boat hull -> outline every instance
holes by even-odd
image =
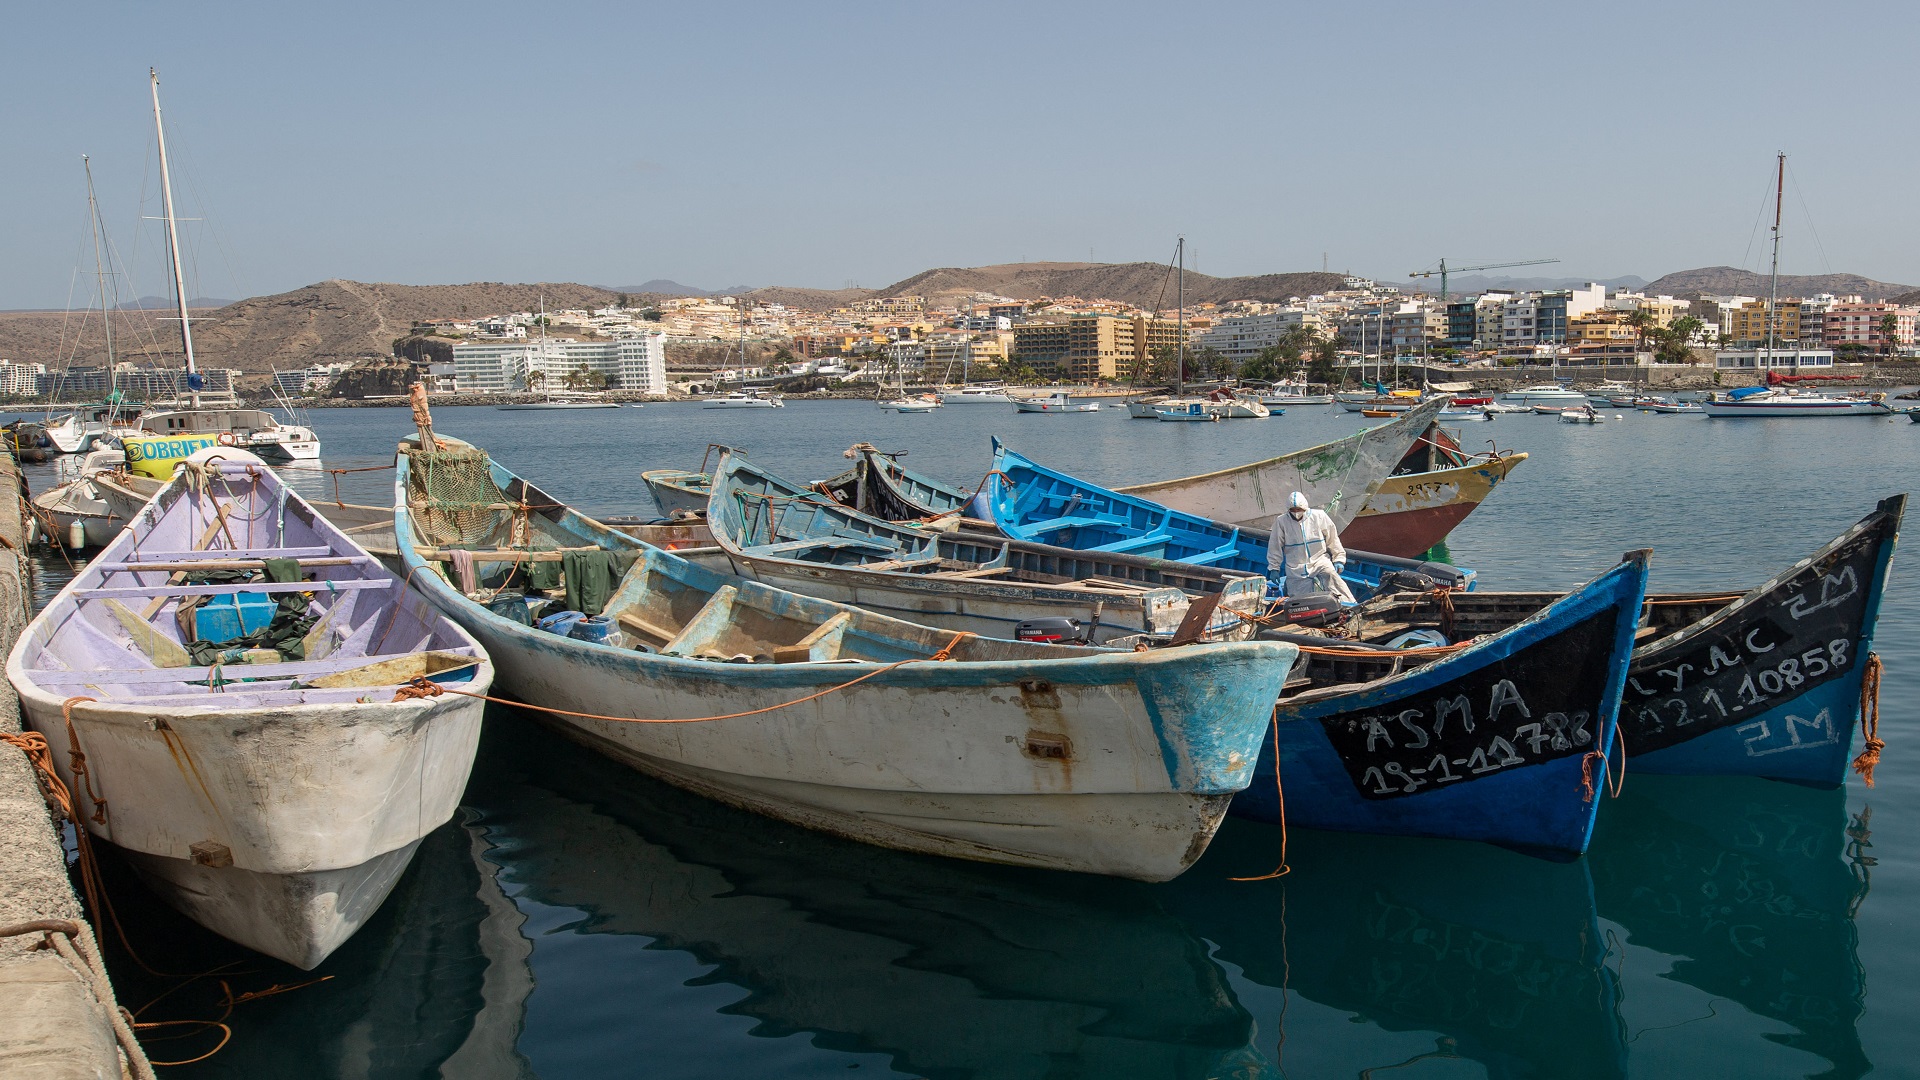
[[[1439,544],[1502,482],[1510,471],[1528,457],[1525,453],[1517,453],[1455,469],[1387,476],[1367,498],[1358,515],[1341,529],[1341,542],[1351,548],[1404,558],[1417,558]]]
[[[84,751],[92,788],[107,805],[104,823],[83,814],[89,833],[129,853],[165,901],[222,935],[298,966],[313,967],[374,912],[406,860],[386,874],[379,859],[412,847],[425,833],[452,818],[477,749],[484,701],[444,695],[429,701],[340,705],[281,705],[239,710],[161,706],[135,701],[78,703],[72,710],[73,737]],[[59,776],[77,793],[86,789],[73,772],[62,698],[29,684],[17,650],[9,664],[27,724],[47,737]],[[484,668],[462,688],[485,694],[492,673]],[[195,844],[216,844],[214,854],[196,853]],[[272,901],[270,908],[251,909],[253,899]]]
[[[1129,486],[1115,489],[1189,514],[1236,525],[1269,529],[1293,491],[1305,493],[1314,507],[1325,510],[1343,531],[1370,495],[1409,450],[1447,400],[1444,396],[1410,411],[1398,419],[1335,442],[1278,457],[1212,473]]]
[[[1610,752],[1647,571],[1644,552],[1506,632],[1418,669],[1305,703],[1282,699],[1275,713],[1275,742],[1263,750],[1253,782],[1234,802],[1233,813],[1263,821],[1280,822],[1283,784],[1286,824],[1342,831],[1477,840],[1530,850],[1578,855],[1589,843],[1604,770],[1598,759]]]
[[[1884,416],[1891,415],[1894,409],[1882,403],[1833,399],[1816,402],[1806,401],[1706,401],[1701,403],[1701,411],[1710,418],[1762,418]]]
[[[691,473],[680,470],[654,470],[641,473],[642,477],[662,516],[673,516],[677,514],[703,514],[706,510],[711,486],[705,473]]]
[[[1188,649],[1093,658],[969,664],[964,687],[953,664],[913,664],[818,700],[755,716],[693,724],[630,723],[541,714],[541,721],[642,771],[722,802],[851,839],[906,851],[1157,881],[1175,877],[1204,851],[1233,793],[1247,784],[1284,667],[1245,656],[1210,659]],[[449,589],[423,574],[429,596],[489,649],[507,694],[549,707],[632,717],[702,716],[773,706],[862,675],[861,667],[810,664],[805,685],[765,666],[654,660],[527,629],[470,604],[453,604]],[[947,717],[936,736],[904,717]],[[1130,664],[1140,669],[1131,680],[1117,677]],[[695,670],[655,672],[661,666]]]
[[[1635,658],[1620,719],[1633,772],[1755,776],[1826,786],[1843,783],[1861,708],[1861,688],[1906,500],[1902,495],[1888,500],[1839,539],[1712,616],[1642,649]]]
[[[1228,796],[1247,784],[1277,694],[1296,653],[1291,645],[1257,642],[1210,644],[1135,653],[961,637],[703,569],[561,510],[540,519],[543,542],[632,553],[637,559],[603,607],[618,623],[658,642],[641,651],[546,633],[497,614],[464,595],[427,564],[415,542],[410,448],[397,462],[395,532],[412,580],[433,605],[488,647],[506,694],[555,710],[546,721],[672,783],[768,815],[890,848],[1161,881],[1179,873],[1206,848]],[[488,462],[495,483],[513,500],[552,503],[552,498]],[[474,561],[483,579],[502,564],[481,552]]]

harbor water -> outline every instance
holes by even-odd
[[[1920,594],[1910,561],[1897,556],[1875,646],[1885,663],[1878,786],[1826,791],[1773,782],[1632,776],[1605,806],[1588,856],[1557,863],[1481,845],[1316,833],[1229,820],[1203,860],[1178,880],[1160,885],[988,866],[882,851],[758,818],[670,788],[564,741],[515,710],[495,707],[457,819],[430,836],[380,914],[314,973],[301,973],[222,942],[154,901],[112,865],[114,909],[148,965],[197,980],[150,977],[114,945],[107,954],[121,999],[150,1019],[220,1020],[233,1032],[227,1046],[168,1077],[1048,1077],[1849,1077],[1920,1073],[1920,742]],[[1903,418],[1722,421],[1606,410],[1608,423],[1581,427],[1527,414],[1459,426],[1466,450],[1525,450],[1531,456],[1449,540],[1450,555],[1489,589],[1570,588],[1650,545],[1656,590],[1745,590],[1819,546],[1920,475],[1920,427]],[[1122,408],[1078,415],[1016,415],[1009,406],[957,406],[912,416],[844,400],[725,412],[680,403],[584,413],[437,409],[436,432],[473,441],[554,496],[596,516],[653,512],[640,470],[697,467],[708,443],[744,447],[761,466],[803,481],[840,471],[854,442],[907,451],[910,468],[972,488],[987,469],[990,434],[1045,463],[1110,486],[1201,472],[1322,443],[1376,422],[1327,406],[1294,407],[1274,419],[1178,425],[1128,420]],[[282,471],[309,498],[390,505],[393,473],[377,470],[413,427],[407,410],[315,410],[325,466]],[[220,1040],[216,1028],[180,1027],[180,1039],[148,1046],[157,1060],[193,1058]],[[65,574],[60,554],[38,555],[43,602]],[[1233,881],[1273,870],[1284,852],[1292,873],[1270,881]],[[28,469],[38,491],[52,469]]]

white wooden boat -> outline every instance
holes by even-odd
[[[1605,422],[1606,417],[1590,406],[1585,407],[1560,410],[1558,415],[1561,422],[1575,424],[1599,424]]]
[[[918,396],[901,396],[879,402],[879,408],[883,411],[912,414],[929,413],[942,406],[942,400],[932,395],[922,395]]]
[[[1360,511],[1368,496],[1392,471],[1451,398],[1439,396],[1393,420],[1338,441],[1210,473],[1123,487],[1116,489],[1199,517],[1252,527],[1269,528],[1295,490],[1305,493],[1314,507],[1325,510],[1342,529]]]
[[[881,846],[979,860],[1160,880],[1177,875],[1204,851],[1233,792],[1245,786],[1294,652],[1271,643],[1241,642],[1128,652],[971,637],[886,617],[703,568],[585,519],[467,445],[440,437],[435,451],[403,443],[396,475],[396,540],[413,580],[435,605],[483,641],[500,669],[503,692],[535,705],[568,712],[540,714],[567,736],[671,783],[759,813]],[[545,632],[475,600],[428,567],[470,551],[479,588],[493,595],[553,559],[580,576],[577,592],[611,581],[600,615],[619,627],[620,638],[592,641]]]
[[[398,688],[418,676],[484,694],[493,670],[480,646],[263,468],[243,462],[185,467],[25,630],[7,661],[26,723],[47,736],[56,768],[79,802],[81,828],[120,849],[148,885],[171,905],[220,935],[306,969],[319,964],[377,910],[425,834],[450,819],[465,785],[480,734],[482,700],[455,696],[394,701]],[[193,584],[191,574],[222,570],[297,579]],[[183,620],[215,644],[184,640],[180,608],[203,604]],[[74,773],[75,748],[85,755],[85,781]],[[259,624],[266,628],[254,637],[221,637]]]
[[[1044,397],[1034,398],[1019,398],[1012,400],[1016,410],[1025,413],[1080,413],[1097,411],[1102,407],[1096,402],[1072,402],[1066,392],[1057,392]]]

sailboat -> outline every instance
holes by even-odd
[[[221,443],[248,450],[270,464],[320,459],[321,444],[309,427],[281,423],[266,410],[237,406],[203,407],[204,376],[198,371],[194,350],[167,153],[158,94],[157,74],[150,72],[167,244],[185,362],[186,407],[147,413],[142,419],[142,428],[160,434],[217,433]]]
[[[970,339],[964,348],[962,364],[962,384],[959,388],[943,389],[937,392],[938,401],[942,404],[1008,404],[1012,401],[1004,384],[999,382],[975,384],[970,378],[971,343]]]
[[[893,382],[890,389],[884,381],[877,392],[876,402],[881,410],[905,414],[928,413],[942,406],[941,398],[933,394],[908,395],[905,388],[904,371],[895,363],[889,362]]]
[[[776,408],[785,407],[781,396],[757,389],[736,389],[728,394],[702,399],[702,409]],[[739,358],[742,369],[746,368],[746,349],[747,327],[746,300],[742,298],[737,301],[740,306],[740,321]]]
[[[86,177],[90,225],[100,303],[110,392],[103,404],[74,410],[59,419],[49,417],[43,426],[49,442],[64,454],[84,454],[102,442],[115,445],[118,438],[141,433],[135,423],[141,408],[124,404],[117,386],[117,367],[112,324],[113,304],[109,301],[108,278],[102,252],[102,226],[91,173],[90,158],[83,154],[83,166]]]
[[[535,411],[621,408],[620,404],[592,395],[578,395],[569,391],[554,391],[547,378],[545,368],[550,358],[547,349],[546,331],[547,321],[544,311],[544,297],[541,297],[540,314],[541,338],[538,346],[541,359],[541,370],[529,373],[530,382],[536,373],[546,396],[541,401],[499,404],[494,407],[499,411]]]

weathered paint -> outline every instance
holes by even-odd
[[[1119,492],[1145,498],[1177,510],[1234,525],[1268,528],[1295,490],[1306,494],[1313,505],[1326,511],[1341,529],[1360,512],[1366,497],[1387,477],[1450,399],[1442,397],[1411,410],[1396,420],[1358,433],[1343,440],[1215,472],[1118,488]]]
[[[1336,830],[1477,840],[1578,854],[1587,847],[1599,798],[1589,798],[1581,777],[1588,753],[1610,753],[1647,571],[1647,553],[1637,551],[1617,567],[1521,623],[1457,653],[1404,673],[1303,702],[1282,699],[1275,714],[1280,755],[1265,747],[1253,784],[1235,799],[1234,813],[1261,820],[1280,820],[1275,767],[1284,786],[1287,823]],[[1437,761],[1414,767],[1406,754],[1415,750]]]
[[[1620,723],[1635,770],[1660,773],[1751,775],[1833,786],[1843,782],[1860,711],[1860,689],[1907,497],[1885,499],[1876,510],[1829,544],[1713,614],[1635,652]]]
[[[609,611],[634,610],[677,592],[709,605],[725,592],[741,614],[815,627],[844,616],[843,662],[735,664],[620,648],[550,635],[494,615],[429,570],[413,578],[430,600],[489,646],[505,692],[539,705],[609,716],[668,719],[740,713],[843,687],[814,700],[754,715],[685,724],[648,724],[548,715],[545,722],[637,768],[728,803],[865,842],[944,855],[1159,880],[1178,874],[1205,848],[1232,792],[1244,788],[1293,649],[1252,642],[1130,653],[967,638],[954,647],[954,662],[918,662],[878,672],[879,663],[925,659],[954,635],[703,569],[562,510],[541,516],[566,541],[637,550],[645,555],[609,602]],[[410,572],[422,569],[406,499],[409,460],[402,454],[396,476],[396,536]],[[494,464],[495,480],[510,494],[544,505],[554,500]],[[1035,730],[1063,737],[1066,759],[1027,752]],[[1035,708],[1036,693],[1057,696],[1059,707]],[[730,625],[704,626],[714,641],[725,641]]]
[[[1528,455],[1519,452],[1498,459],[1451,469],[1387,476],[1368,497],[1358,515],[1340,529],[1342,542],[1352,547],[1404,558],[1415,558],[1439,544]]]
[[[86,828],[125,851],[164,899],[218,933],[299,966],[312,967],[341,943],[377,908],[421,836],[452,816],[477,747],[483,702],[452,696],[392,703],[394,688],[298,689],[295,674],[330,665],[340,668],[432,647],[477,654],[477,644],[358,548],[269,472],[233,466],[211,488],[238,511],[228,518],[235,540],[248,551],[322,551],[359,557],[353,565],[315,567],[314,602],[335,613],[321,642],[331,657],[299,664],[224,667],[224,687],[208,688],[206,668],[155,669],[120,620],[84,596],[110,578],[168,591],[165,570],[125,569],[143,553],[196,553],[195,538],[214,535],[213,556],[232,551],[205,497],[181,477],[161,489],[127,529],[37,617],[7,659],[27,723],[48,736],[56,768],[76,792],[63,705],[73,695],[95,698],[71,708],[74,734],[86,756],[92,789],[106,803],[101,822],[83,805]],[[464,686],[485,693],[494,672],[482,656]],[[162,608],[152,633],[178,637],[171,608]]]

